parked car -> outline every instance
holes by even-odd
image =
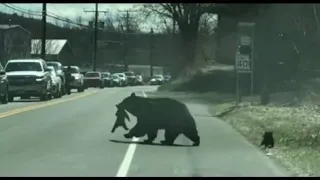
[[[58,98],[62,97],[62,82],[61,78],[57,75],[55,68],[52,66],[48,66],[48,67],[50,70],[52,86],[52,96],[53,94],[54,98]]]
[[[104,81],[104,85],[108,87],[111,87],[112,86],[112,82],[110,77],[111,75],[111,73],[107,72],[102,72],[101,74]]]
[[[164,81],[164,79],[162,75],[155,75],[150,79],[150,83],[149,81],[150,85],[162,85]]]
[[[47,62],[47,66],[51,66],[54,67],[54,68],[56,72],[57,76],[59,76],[61,79],[62,88],[61,89],[62,95],[66,94],[65,85],[65,75],[63,70],[63,66],[60,62],[52,61],[47,61],[46,64]]]
[[[112,82],[112,87],[118,87],[123,86],[122,83],[121,79],[120,78],[117,74],[112,74],[110,77],[110,78]]]
[[[134,72],[130,71],[126,72],[124,72],[125,75],[127,80],[127,84],[131,86],[137,85],[136,84],[136,76]]]
[[[42,59],[16,59],[10,60],[6,63],[5,69],[9,84],[8,101],[11,102],[15,99],[13,98],[19,96],[23,99],[26,99],[32,96],[39,97],[41,101],[45,101],[51,99],[52,95],[51,88],[52,90],[51,78],[50,73],[50,69],[47,68],[46,62]]]
[[[102,90],[105,86],[104,85],[104,81],[102,76],[100,72],[87,72],[84,76],[84,85],[86,88],[93,87],[100,87]]]
[[[71,75],[73,78],[74,79],[70,82],[69,86],[70,84],[71,89],[77,89],[78,92],[83,92],[84,90],[84,77],[82,73],[81,75],[81,71],[79,67],[77,66],[71,66]],[[63,69],[65,71],[67,70],[67,66],[64,66]]]
[[[167,82],[171,80],[171,76],[169,75],[165,75],[164,78],[164,82]]]
[[[127,79],[125,74],[123,73],[115,73],[115,76],[116,74],[119,78],[121,83],[120,82],[121,86],[127,86],[128,82],[127,84]]]
[[[136,75],[136,84],[139,85],[143,85],[143,77],[140,75]]]
[[[0,102],[3,104],[7,104],[8,100],[8,89],[9,85],[6,73],[2,65],[0,63]]]

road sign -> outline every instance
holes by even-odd
[[[247,72],[251,72],[250,63],[250,57],[249,55],[245,55],[238,53],[237,52],[236,59],[236,71],[241,73],[241,72],[245,73]]]

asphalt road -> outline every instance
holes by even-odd
[[[148,145],[138,144],[145,138],[133,139],[134,143],[122,136],[126,132],[122,129],[117,129],[113,135],[110,131],[115,120],[115,104],[119,102],[133,91],[142,96],[147,96],[149,91],[154,91],[155,87],[145,86],[138,87],[95,89],[90,89],[82,93],[73,93],[72,95],[46,102],[37,102],[33,100],[22,102],[17,101],[6,105],[0,105],[0,176],[134,176],[259,176],[284,176],[288,174],[262,153],[246,141],[228,125],[221,121],[210,117],[205,106],[198,104],[187,104],[197,121],[201,139],[201,146],[192,148],[190,141],[182,135],[178,137],[175,143],[181,146],[163,146],[158,143],[163,139],[163,132],[160,131],[154,145]],[[135,120],[132,116],[129,127],[134,126]]]

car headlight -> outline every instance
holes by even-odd
[[[35,80],[39,82],[41,81],[44,81],[45,79],[45,77],[39,77]]]
[[[77,76],[74,77],[75,80],[79,80],[80,78]]]

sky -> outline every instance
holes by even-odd
[[[85,10],[94,11],[95,9],[95,3],[67,3],[63,4],[55,3],[47,3],[47,8],[48,14],[54,15],[64,19],[68,18],[72,21],[76,22],[77,17],[81,16],[83,20],[82,24],[88,25],[88,21],[94,17],[95,13],[91,12],[84,12]],[[18,11],[6,6],[7,5],[20,10],[25,11],[24,16],[28,17],[28,13],[36,14],[32,18],[37,18],[41,19],[42,3],[22,3],[24,4],[18,3],[0,3],[0,11],[11,14],[16,13],[21,15],[21,12]],[[131,10],[135,8],[135,7],[139,5],[138,3],[125,4],[121,3],[99,3],[98,11],[108,11],[107,14],[103,13],[99,13],[99,20],[105,20],[106,16],[109,14],[114,15],[120,11],[127,10]],[[146,20],[140,25],[140,29],[143,31],[149,32],[151,27],[156,32],[161,30],[159,28],[164,26],[162,20],[160,23],[160,19],[155,18],[151,20]],[[48,17],[46,21],[51,23],[56,24],[57,20],[52,18]],[[59,24],[62,24],[66,22],[60,21]],[[132,13],[137,14],[140,12],[138,11]],[[216,19],[216,17],[213,18]]]
[[[80,16],[87,21],[82,24],[87,24],[90,19],[95,15],[91,12],[85,14],[84,10],[95,10],[95,3],[75,3],[69,4],[47,3],[47,12],[56,15],[63,18],[68,18],[73,21],[75,21],[76,17]],[[36,14],[33,18],[41,18],[41,16],[37,16],[37,14],[42,15],[41,14],[42,8],[42,3],[23,3],[25,4],[17,3],[6,3],[7,5],[24,10],[33,14]],[[114,14],[118,12],[119,9],[121,11],[134,8],[137,4],[131,4],[103,3],[99,3],[99,8],[98,6],[99,11],[109,11],[109,13]],[[3,12],[12,14],[13,13],[22,14],[18,11],[5,6],[4,4],[0,4],[0,11]],[[47,21],[50,22],[55,23],[56,20],[47,17]],[[99,18],[103,19],[106,15],[103,13],[99,13]],[[143,25],[148,27],[148,29],[153,26],[149,22],[149,25]],[[26,13],[24,16],[28,16]]]

